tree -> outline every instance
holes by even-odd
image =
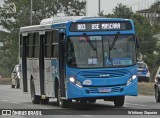
[[[64,8],[65,15],[70,16],[84,16],[85,14],[85,8],[86,2],[82,0],[81,2],[78,0],[66,0],[66,2],[62,2],[66,4],[63,4]]]
[[[113,9],[113,12],[116,17],[121,18],[131,18],[132,14],[133,14],[132,9],[126,6],[127,5],[122,5],[121,3],[119,4],[114,8],[116,9]]]
[[[153,22],[154,30],[155,35],[156,34],[160,33],[160,1],[159,2],[155,2],[155,3],[151,5],[150,10],[154,15],[153,18],[154,24]],[[159,14],[159,15],[155,15],[158,14]]]
[[[30,8],[31,10],[30,0],[4,0],[4,3],[2,7],[0,7],[0,25],[3,26],[4,29],[8,30],[9,33],[5,34],[3,31],[2,34],[4,34],[5,44],[1,51],[0,56],[1,57],[0,62],[0,67],[3,67],[3,70],[5,70],[6,75],[10,76],[11,71],[14,66],[14,65],[18,63],[18,45],[19,31],[20,27],[26,26],[30,25],[30,12],[31,14]],[[32,24],[34,25],[38,25],[42,19],[52,17],[57,16],[58,13],[65,12],[65,14],[70,15],[84,15],[84,10],[83,10],[85,6],[85,2],[81,1],[67,0],[33,0],[32,20]]]
[[[131,18],[132,19],[134,20],[136,32],[137,37],[139,37],[141,41],[141,45],[139,49],[139,52],[143,54],[144,55],[149,55],[147,54],[151,55],[156,49],[157,51],[156,42],[157,44],[157,40],[154,38],[153,37],[154,31],[153,33],[153,28],[149,22],[146,18],[138,14],[133,14]],[[148,56],[147,57],[148,59]]]

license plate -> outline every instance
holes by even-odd
[[[99,92],[102,93],[106,93],[111,92],[111,89],[109,88],[99,88]]]

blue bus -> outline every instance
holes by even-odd
[[[68,106],[73,100],[80,103],[95,103],[97,99],[102,99],[105,101],[113,101],[115,106],[120,107],[124,105],[125,97],[126,95],[133,96],[138,96],[137,81],[136,52],[138,45],[138,40],[135,35],[134,23],[131,19],[111,18],[88,17],[82,16],[72,16],[70,17],[61,17],[45,19],[41,21],[40,25],[36,25],[23,27],[20,28],[19,53],[19,62],[21,66],[21,77],[20,81],[23,92],[27,92],[31,94],[32,103],[37,104],[46,104],[49,102],[49,98],[56,98],[59,105],[63,108]]]

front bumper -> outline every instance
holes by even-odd
[[[138,90],[137,79],[135,79],[131,84],[127,86],[126,84],[114,86],[96,87],[91,86],[83,87],[81,88],[72,83],[68,82],[67,82],[66,95],[67,99],[71,99],[88,98],[97,98],[102,99],[107,97],[116,96],[123,96],[127,95],[132,96],[137,96],[138,94]],[[98,90],[103,89],[109,90],[110,91],[101,92]]]

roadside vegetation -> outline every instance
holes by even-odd
[[[148,83],[144,82],[139,82],[138,85],[138,91],[139,95],[145,95],[154,96],[154,83],[152,82]]]

